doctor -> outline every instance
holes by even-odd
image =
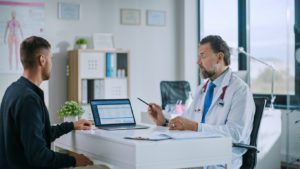
[[[250,140],[250,134],[252,130],[252,126],[255,110],[255,106],[252,94],[245,82],[244,82],[233,73],[229,67],[230,63],[230,53],[229,48],[225,41],[219,36],[211,35],[202,39],[198,51],[198,64],[201,70],[201,75],[203,78],[208,80],[200,85],[196,91],[193,102],[187,111],[181,116],[174,118],[169,122],[163,115],[161,107],[156,104],[150,104],[148,110],[150,115],[158,126],[169,126],[171,130],[188,130],[202,132],[211,132],[219,134],[223,136],[227,136],[231,137],[233,142],[249,144]],[[247,151],[239,148],[233,148],[232,167],[238,169],[242,164],[242,155]],[[223,168],[223,166],[211,166],[208,168]]]

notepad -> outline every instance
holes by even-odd
[[[166,131],[162,132],[155,132],[144,134],[136,134],[124,137],[126,139],[143,140],[156,141],[172,139],[178,140],[183,139],[193,139],[210,138],[221,137],[220,135],[212,133],[197,132],[189,131]]]

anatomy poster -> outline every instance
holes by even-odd
[[[20,59],[20,45],[23,40],[28,37],[33,35],[38,36],[42,36],[44,31],[45,15],[45,4],[44,0],[0,0],[0,73],[21,73],[23,68]]]

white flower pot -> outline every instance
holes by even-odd
[[[87,44],[83,44],[78,46],[80,47],[78,48],[82,49],[86,49],[87,48]]]
[[[64,117],[64,122],[71,122],[78,121],[78,116],[68,116]]]

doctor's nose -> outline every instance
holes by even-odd
[[[197,64],[200,65],[202,65],[202,60],[200,56],[198,56]]]

